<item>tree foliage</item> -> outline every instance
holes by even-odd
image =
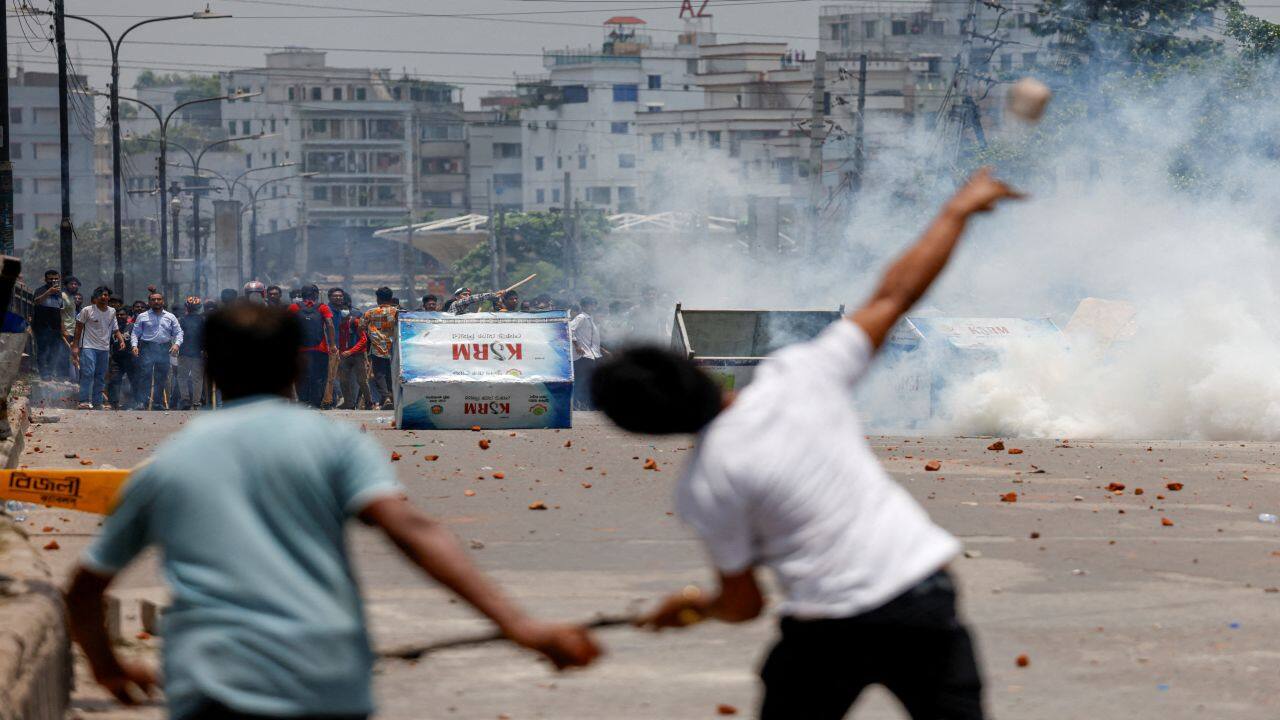
[[[501,231],[506,243],[508,281],[513,282],[536,272],[539,278],[520,289],[523,297],[541,293],[559,295],[567,290],[569,274],[565,254],[566,236],[562,215],[557,212],[530,212],[505,214]],[[607,252],[608,222],[599,211],[584,211],[578,215],[576,233],[579,256],[579,287],[581,292],[598,293],[605,286],[599,273],[593,271],[598,259]],[[480,243],[454,266],[455,281],[479,291],[490,287],[491,254],[487,243]]]
[[[76,228],[73,244],[73,273],[81,282],[85,294],[100,285],[112,286],[114,271],[114,243],[111,225],[106,223],[81,225]],[[125,227],[122,233],[122,251],[126,284],[124,298],[127,302],[144,297],[146,286],[160,283],[160,255],[158,238],[147,235],[140,235]],[[60,240],[57,230],[40,229],[33,242],[22,253],[24,275],[28,283],[39,284],[39,279],[46,268],[60,268]]]

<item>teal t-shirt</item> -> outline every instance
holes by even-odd
[[[271,715],[364,714],[372,713],[371,675],[373,663],[360,595],[347,556],[343,524],[375,499],[400,492],[386,452],[360,432],[279,398],[263,396],[237,401],[196,420],[161,446],[151,462],[129,479],[117,509],[105,520],[102,534],[83,556],[86,567],[105,574],[116,573],[150,544],[161,550],[164,573],[172,591],[172,604],[164,620],[166,689],[172,718],[191,714],[205,697],[242,712]]]

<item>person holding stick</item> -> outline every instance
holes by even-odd
[[[765,605],[756,570],[767,566],[776,577],[783,593],[781,636],[761,670],[765,690],[760,717],[764,719],[835,720],[844,716],[867,684],[883,684],[899,698],[914,720],[975,720],[983,717],[980,675],[969,633],[956,615],[956,592],[946,567],[960,547],[876,461],[853,406],[852,391],[893,326],[926,291],[945,266],[971,217],[1019,195],[984,168],[952,197],[915,245],[890,266],[870,300],[846,318],[835,322],[813,340],[782,349],[761,365],[751,384],[733,397],[685,358],[656,347],[633,348],[613,355],[597,368],[592,385],[596,405],[621,428],[640,433],[700,433],[695,452],[676,488],[676,508],[703,540],[719,576],[718,590],[706,593],[692,585],[668,598],[639,622],[652,629],[683,627],[708,618],[739,623],[759,616]]]
[[[500,305],[508,294],[537,277],[535,273],[505,289],[489,293],[473,294],[470,288],[464,287],[458,289],[450,303],[449,301],[443,311],[455,314],[465,314],[475,312],[486,302],[492,301]]]
[[[403,496],[384,449],[364,435],[287,400],[299,370],[297,357],[303,341],[299,320],[279,308],[235,302],[210,316],[205,327],[208,374],[227,402],[220,411],[194,421],[159,448],[151,462],[133,472],[96,542],[83,554],[66,596],[72,636],[85,652],[95,679],[124,704],[137,703],[160,683],[153,669],[117,656],[106,633],[104,594],[115,576],[149,545],[158,548],[174,598],[165,618],[165,689],[172,718],[182,720],[280,718],[365,718],[372,712],[371,678],[373,663],[359,589],[347,553],[343,526],[352,516],[382,531],[414,564],[490,618],[507,638],[546,657],[559,668],[589,665],[601,651],[585,628],[535,621],[506,597],[471,563],[450,531],[412,506]]]

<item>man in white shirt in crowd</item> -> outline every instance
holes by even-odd
[[[108,304],[111,292],[109,288],[101,286],[94,290],[90,304],[84,306],[77,315],[71,351],[73,360],[80,370],[79,379],[80,384],[79,409],[102,409],[107,370],[109,365],[111,342],[119,333],[114,310]]]
[[[131,334],[132,351],[135,358],[141,361],[142,369],[141,378],[143,386],[138,394],[138,409],[163,409],[165,405],[164,393],[170,368],[170,356],[177,356],[184,339],[183,332],[177,318],[165,309],[164,295],[153,291],[148,297],[149,309],[136,317]]]
[[[955,194],[916,244],[889,268],[871,299],[848,317],[835,322],[814,340],[783,349],[761,365],[751,384],[735,396],[722,394],[718,386],[687,359],[656,347],[633,349],[613,356],[599,368],[592,387],[597,405],[624,430],[647,433],[700,433],[696,450],[676,488],[677,511],[703,539],[719,577],[719,590],[706,594],[693,585],[667,599],[641,622],[654,629],[685,626],[708,618],[738,623],[757,617],[765,606],[755,569],[769,567],[783,592],[781,636],[760,672],[765,686],[762,719],[836,720],[844,716],[867,684],[883,684],[898,697],[914,720],[971,720],[983,718],[980,675],[970,635],[957,616],[955,589],[945,567],[960,549],[957,540],[932,522],[921,506],[883,470],[866,441],[851,392],[895,323],[923,295],[946,264],[969,219],[1018,194],[983,169]]]
[[[595,408],[590,396],[591,381],[598,360],[603,356],[600,331],[592,315],[596,308],[596,301],[590,297],[584,297],[580,303],[580,311],[569,323],[571,346],[571,356],[574,372],[574,384],[573,405],[576,410],[591,410]]]

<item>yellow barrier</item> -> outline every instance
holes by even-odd
[[[7,470],[0,471],[0,500],[11,500],[104,515],[112,511],[120,491],[132,470],[94,470],[47,468],[43,469]]]

